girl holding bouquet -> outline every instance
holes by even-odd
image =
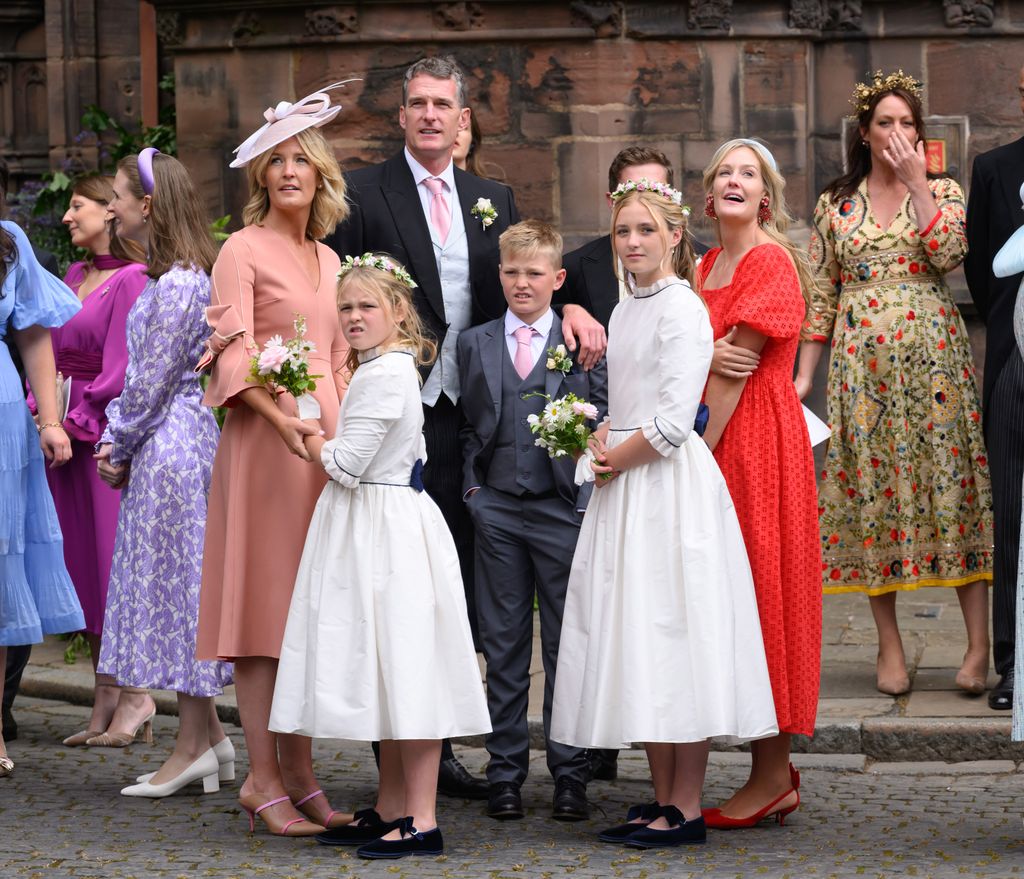
[[[90,745],[125,746],[143,729],[148,739],[156,705],[142,687],[177,691],[180,728],[172,755],[157,772],[122,790],[123,795],[160,798],[202,778],[206,791],[217,791],[222,770],[226,778],[233,751],[220,726],[213,700],[232,679],[229,665],[195,661],[195,644],[207,493],[217,437],[216,421],[201,405],[201,387],[191,368],[205,338],[204,311],[209,301],[209,272],[215,253],[198,194],[187,170],[175,159],[150,148],[119,162],[111,207],[121,236],[138,242],[147,252],[148,283],[127,315],[128,358],[123,390],[106,408],[107,423],[96,454],[100,478],[122,493],[97,673],[111,676],[124,688],[107,730],[86,742]]]
[[[347,362],[351,383],[341,407],[335,438],[326,440],[316,432],[305,436],[305,447],[318,470],[330,477],[310,522],[284,635],[269,728],[283,734],[380,742],[380,786],[375,808],[361,810],[353,823],[325,834],[330,844],[365,844],[357,850],[360,857],[379,858],[442,854],[443,840],[434,815],[441,739],[489,732],[490,724],[471,637],[456,547],[439,509],[423,490],[421,474],[426,455],[418,367],[433,360],[436,346],[424,335],[409,292],[414,284],[404,269],[385,256],[348,257],[337,288],[341,325],[351,349]]]
[[[252,822],[257,814],[276,835],[309,836],[352,819],[332,810],[313,773],[310,739],[269,732],[268,721],[285,623],[307,528],[326,476],[311,466],[302,436],[322,430],[332,436],[345,383],[341,373],[348,351],[339,327],[334,288],[340,260],[321,240],[346,215],[345,184],[333,152],[318,129],[341,111],[323,90],[292,104],[283,101],[265,113],[268,122],[240,146],[232,167],[246,166],[250,197],[242,215],[246,226],[225,241],[213,269],[210,321],[213,331],[203,363],[213,363],[205,404],[229,408],[215,459],[204,556],[198,644],[200,658],[234,660],[237,699],[251,767],[238,800]],[[273,392],[251,364],[256,355],[286,346],[279,342],[297,335],[296,322],[305,323],[303,350],[294,352],[316,378],[310,390],[322,414],[318,428],[300,420],[293,394]]]
[[[735,510],[712,454],[693,427],[711,362],[714,341],[707,309],[685,280],[674,274],[674,264],[693,265],[680,193],[663,184],[642,180],[625,182],[613,194],[612,240],[631,294],[612,313],[607,354],[609,419],[594,433],[590,455],[580,459],[578,478],[600,475],[582,527],[570,577],[562,627],[551,734],[556,740],[581,747],[618,748],[644,742],[653,778],[655,802],[631,809],[624,824],[602,832],[600,839],[643,849],[705,842],[701,794],[711,736],[742,742],[776,734],[777,729],[750,568]]]

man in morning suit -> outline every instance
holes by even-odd
[[[560,821],[584,820],[589,815],[586,791],[589,770],[584,750],[552,741],[548,736],[563,610],[574,550],[591,484],[583,491],[574,483],[575,461],[568,457],[553,460],[535,442],[527,418],[541,413],[547,403],[570,393],[594,405],[592,429],[608,409],[604,361],[585,372],[570,356],[562,365],[548,354],[564,343],[561,324],[551,306],[552,293],[564,280],[561,236],[547,224],[528,219],[509,228],[501,235],[501,281],[509,308],[500,318],[462,332],[457,345],[465,426],[462,431],[465,501],[476,529],[476,588],[481,640],[487,664],[487,698],[493,731],[487,738],[489,795],[487,815],[500,821],[524,817],[520,788],[529,770],[530,747],[527,716],[534,623],[534,595],[538,600],[545,685],[543,703],[547,766],[555,781],[551,816]]]
[[[967,213],[968,253],[964,265],[970,293],[987,326],[983,389],[984,426],[992,481],[994,522],[993,661],[1000,681],[987,697],[991,708],[1007,710],[1012,708],[1014,680],[1016,586],[1024,472],[1024,363],[1014,338],[1013,313],[1021,275],[997,279],[992,272],[993,256],[1024,221],[1019,192],[1024,178],[1024,137],[975,157]],[[1022,68],[1018,84],[1021,108],[1024,113],[1024,72]]]
[[[425,373],[422,394],[428,459],[423,477],[426,490],[442,511],[457,546],[474,640],[478,640],[473,584],[473,528],[461,497],[462,456],[458,433],[462,418],[456,354],[457,337],[462,330],[502,315],[505,305],[498,274],[498,236],[519,219],[511,188],[464,172],[453,166],[452,154],[458,130],[470,124],[464,77],[457,63],[450,57],[427,57],[412,64],[405,73],[399,119],[406,140],[402,152],[382,163],[345,174],[351,206],[349,217],[326,242],[343,257],[371,251],[388,253],[406,267],[418,286],[413,291],[414,305],[425,327],[438,343],[438,358]],[[472,777],[453,756],[449,742],[444,743],[438,789],[442,794],[482,799],[487,798],[488,784]],[[565,315],[584,345],[600,330],[602,344],[593,359],[603,354],[603,330],[582,308]],[[490,223],[474,209],[480,199],[487,200],[495,215]]]

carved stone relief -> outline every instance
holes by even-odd
[[[690,0],[688,23],[691,28],[706,30],[729,30],[731,23],[732,0]]]
[[[825,17],[823,28],[833,30],[861,30],[863,18],[862,0],[826,0]]]
[[[993,0],[944,0],[945,24],[950,27],[992,27],[995,16]]]
[[[606,38],[620,35],[622,27],[622,10],[618,4],[610,2],[584,2],[584,0],[574,0],[570,8],[572,25],[592,28],[596,37],[601,38]]]
[[[174,12],[160,11],[157,16],[156,29],[158,40],[164,47],[172,47],[180,45],[183,40],[181,12]]]
[[[438,29],[457,31],[462,31],[484,27],[484,12],[481,2],[464,2],[460,0],[457,2],[450,2],[438,3],[434,10],[434,24]]]
[[[789,27],[797,29],[819,29],[823,26],[825,18],[821,0],[791,0],[789,19]]]
[[[258,16],[254,13],[250,11],[242,11],[236,17],[232,25],[232,36],[235,41],[243,41],[258,36],[263,33],[263,28]]]
[[[358,19],[355,9],[348,7],[322,7],[306,10],[305,17],[305,35],[323,37],[347,34],[355,34],[358,30]]]

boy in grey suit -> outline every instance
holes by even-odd
[[[551,460],[535,443],[527,422],[528,415],[539,414],[546,402],[571,392],[597,406],[599,421],[607,409],[604,361],[586,372],[574,361],[567,373],[549,366],[548,351],[563,343],[560,321],[550,307],[552,296],[564,281],[561,235],[545,223],[529,220],[510,227],[500,236],[500,278],[508,309],[501,318],[463,331],[458,338],[458,362],[465,422],[462,431],[465,500],[476,531],[476,596],[481,640],[487,663],[488,702],[493,730],[486,742],[490,757],[487,773],[490,788],[487,815],[501,820],[524,817],[520,788],[528,772],[529,744],[527,717],[535,592],[539,602],[545,686],[543,714],[545,736],[549,730],[556,662],[567,583],[586,498],[573,482],[575,463],[570,459]],[[586,793],[587,765],[583,751],[547,739],[547,763],[555,781],[552,818],[580,821],[588,816]]]

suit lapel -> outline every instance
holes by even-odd
[[[557,398],[564,376],[559,370],[549,369],[545,368],[545,393],[553,400]],[[556,312],[554,315],[545,350],[541,355],[541,360],[546,360],[546,349],[555,348],[560,344],[564,344],[564,338],[562,334],[560,320]]]
[[[458,195],[459,204],[464,222],[471,265],[474,254],[486,250],[487,246],[487,234],[479,218],[472,215],[471,211],[481,194],[478,184],[480,180],[473,175],[455,168],[454,177]]]
[[[442,292],[430,233],[411,171],[403,153],[388,161],[387,175],[382,190],[396,228],[411,262],[411,272],[422,288],[427,301],[441,320],[446,321]]]
[[[485,329],[480,351],[484,376],[494,404],[495,416],[495,425],[500,420],[502,393],[502,380],[503,358],[508,356],[506,341],[504,335],[504,324],[502,319],[489,323]]]

